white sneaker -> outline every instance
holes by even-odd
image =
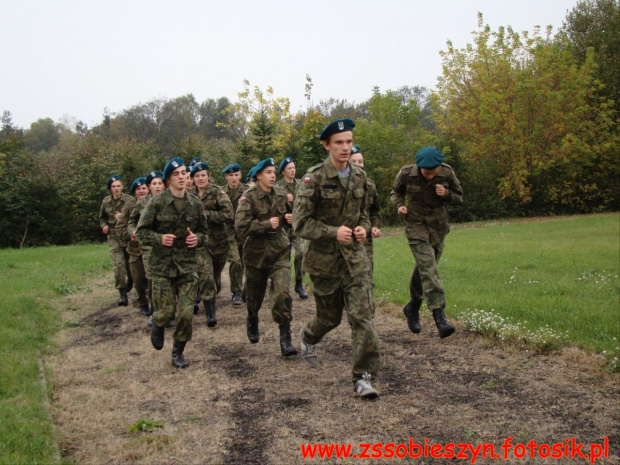
[[[369,399],[373,399],[379,396],[378,391],[372,387],[370,380],[371,380],[371,375],[367,373],[363,374],[363,378],[355,382],[354,389],[355,396]]]
[[[304,331],[303,326],[300,332],[300,338],[301,354],[303,359],[312,367],[316,367],[318,364],[318,354],[316,348],[316,344],[310,344],[305,342],[303,336],[304,338]]]

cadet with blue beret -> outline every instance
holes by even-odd
[[[196,248],[206,245],[208,230],[207,220],[200,200],[185,190],[187,177],[185,164],[181,158],[177,157],[168,161],[163,171],[164,178],[167,188],[164,192],[152,198],[147,204],[141,215],[137,229],[137,235],[140,243],[152,247],[149,259],[149,271],[152,278],[154,307],[153,324],[151,328],[151,341],[154,348],[161,351],[164,344],[165,329],[175,316],[178,300],[179,312],[173,336],[172,363],[175,368],[185,368],[188,364],[183,354],[186,344],[192,337],[193,306],[197,293],[197,267]]]
[[[232,298],[232,302],[234,306],[239,306],[243,304],[242,300],[244,268],[242,260],[243,252],[243,245],[237,242],[234,227],[234,220],[232,227],[229,227],[228,238],[230,247],[228,260],[229,262],[229,273]],[[240,164],[233,163],[226,166],[222,171],[226,179],[227,183],[222,189],[228,195],[233,207],[233,218],[237,211],[239,199],[248,188],[245,184],[241,183],[241,178],[242,174]]]
[[[107,187],[111,194],[103,199],[99,214],[99,221],[102,231],[107,237],[111,257],[114,265],[115,285],[119,292],[120,296],[118,303],[119,306],[128,306],[128,298],[127,294],[133,286],[129,264],[129,255],[126,250],[127,243],[117,236],[116,229],[116,223],[126,203],[130,201],[132,197],[122,192],[123,188],[122,178],[116,174],[110,177],[107,181]]]
[[[460,183],[451,167],[444,163],[444,154],[435,147],[424,147],[418,151],[415,157],[415,164],[409,164],[402,167],[396,178],[390,195],[392,203],[397,207],[399,216],[405,219],[405,233],[415,260],[415,265],[409,282],[410,301],[403,309],[410,330],[415,334],[421,331],[419,313],[423,300],[427,300],[427,306],[431,310],[441,338],[450,336],[456,330],[446,318],[444,311],[446,305],[444,288],[438,273],[437,265],[444,248],[444,240],[449,231],[448,213],[445,207],[447,203],[462,204],[463,194]]]
[[[290,277],[290,243],[283,226],[291,221],[291,208],[286,192],[275,185],[276,175],[273,159],[269,158],[258,163],[255,168],[256,184],[248,189],[240,199],[235,221],[235,228],[239,242],[243,244],[243,262],[246,268],[247,315],[247,334],[251,343],[259,342],[258,314],[265,296],[269,278],[273,286],[273,294],[272,317],[279,326],[281,355],[287,358],[297,353],[291,341],[290,324],[292,317],[292,300],[289,289]]]
[[[291,244],[291,248],[295,253],[294,261],[295,281],[295,290],[301,299],[307,299],[308,295],[303,286],[303,281],[304,273],[302,269],[303,254],[305,247],[305,241],[300,237],[295,235],[291,226],[285,224],[285,229],[289,237]],[[291,157],[287,157],[279,164],[279,173],[284,177],[275,184],[287,192],[287,197],[291,205],[294,203],[295,195],[301,181],[295,178],[296,170],[296,165]]]
[[[302,358],[312,366],[318,366],[317,345],[327,333],[336,328],[341,322],[345,305],[352,333],[351,342],[353,357],[352,379],[356,397],[373,398],[379,396],[370,379],[377,376],[380,360],[377,335],[372,318],[372,290],[368,279],[370,267],[363,245],[371,226],[368,215],[367,200],[367,177],[363,170],[349,162],[353,140],[354,121],[346,118],[337,120],[327,125],[319,137],[329,156],[326,161],[309,169],[304,177],[298,190],[293,210],[293,227],[296,234],[309,241],[305,254],[303,266],[313,282],[316,311],[314,318],[302,328],[300,336]]]

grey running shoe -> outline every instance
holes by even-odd
[[[318,354],[316,348],[316,344],[309,344],[304,341],[304,329],[302,328],[300,332],[300,336],[301,354],[303,359],[312,367],[316,367],[318,364]]]
[[[366,398],[369,399],[373,399],[379,396],[378,391],[372,387],[371,382],[371,374],[365,373],[361,379],[356,381],[354,387],[354,392],[356,397]]]

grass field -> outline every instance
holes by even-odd
[[[491,311],[534,332],[547,325],[564,337],[564,343],[600,352],[617,353],[620,327],[620,216],[615,214],[586,217],[564,218],[550,221],[464,226],[457,228],[448,237],[439,269],[446,288],[448,316],[466,319],[479,310]],[[54,351],[52,336],[62,326],[57,311],[61,295],[78,292],[88,292],[88,285],[95,277],[108,276],[112,287],[112,271],[107,245],[73,246],[0,251],[0,317],[3,323],[0,327],[0,463],[48,463],[54,461],[55,441],[39,377],[38,354]],[[414,262],[404,236],[392,236],[375,241],[376,296],[378,300],[404,304],[408,299],[408,279]]]

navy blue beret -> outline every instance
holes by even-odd
[[[344,118],[335,121],[327,125],[323,130],[319,136],[319,140],[327,140],[331,135],[339,133],[348,131],[352,131],[355,126],[355,124],[353,120],[349,118]]]
[[[232,173],[239,172],[241,169],[240,165],[236,163],[234,163],[227,165],[222,171],[223,174],[228,174]]]
[[[201,162],[201,159],[198,157],[194,157],[190,162],[188,166],[190,168],[197,164]]]
[[[182,166],[185,166],[183,159],[179,157],[175,157],[167,162],[164,168],[163,173],[163,180],[164,180],[171,175],[173,171]]]
[[[351,154],[353,154],[362,153],[362,152],[361,148],[357,145],[353,145],[351,150]]]
[[[420,168],[429,169],[433,169],[437,167],[442,164],[444,160],[444,156],[440,150],[435,147],[429,147],[431,146],[422,148],[418,151],[415,157],[415,161],[416,165]]]
[[[255,172],[254,177],[264,169],[271,166],[275,166],[275,164],[273,158],[269,158],[259,161],[255,167]]]
[[[151,171],[146,177],[146,184],[149,185],[150,185],[153,180],[154,179],[158,177],[163,179],[163,173],[160,171]]]
[[[191,167],[191,172],[190,174],[192,178],[196,172],[206,170],[204,171],[209,171],[209,167],[208,163],[204,162],[199,162]]]
[[[110,189],[112,183],[116,181],[121,181],[121,177],[122,176],[114,174],[116,175],[112,175],[107,181],[107,188]]]
[[[133,182],[130,190],[132,194],[133,194],[137,187],[141,186],[146,184],[146,178],[144,177],[137,177]]]
[[[290,163],[292,163],[295,161],[290,157],[285,157],[287,158],[283,159],[279,166],[279,173],[282,173],[283,169]]]

